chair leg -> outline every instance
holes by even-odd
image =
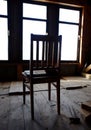
[[[33,121],[34,119],[34,95],[33,88],[33,84],[31,82],[31,85],[30,96],[31,100],[30,98],[31,102],[30,106],[31,104],[31,117]]]
[[[24,77],[23,80],[23,104],[25,104],[25,86],[24,81],[25,83]]]
[[[48,86],[48,99],[51,100],[51,83],[49,81]]]
[[[58,115],[60,115],[60,80],[58,80],[57,83],[57,107]]]

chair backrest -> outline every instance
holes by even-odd
[[[30,52],[30,70],[34,70],[32,69],[38,70],[36,69],[40,70],[39,69],[43,70],[50,69],[56,69],[60,67],[61,53],[61,44],[62,38],[61,34],[60,36],[55,36],[43,35],[39,35],[31,34]]]

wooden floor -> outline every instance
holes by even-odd
[[[47,88],[47,84],[35,85],[34,99],[35,103],[35,120],[33,121],[31,120],[30,107],[30,99],[29,94],[27,94],[26,99],[26,103],[27,104],[23,105],[22,92],[22,82],[6,82],[0,83],[0,130],[91,130],[91,126],[87,125],[87,124],[85,121],[84,115],[81,110],[81,103],[87,101],[91,100],[91,81],[89,80],[85,80],[82,78],[78,78],[74,79],[70,78],[65,78],[65,79],[61,81],[61,115],[59,116],[57,115],[56,104],[56,91],[54,87],[52,87],[52,100],[50,101],[48,101]],[[76,124],[73,123],[75,122],[71,122],[70,118],[78,118],[80,119],[80,123]],[[82,86],[82,88],[77,87],[79,86]],[[71,87],[73,87],[69,89],[66,88]],[[74,86],[76,88],[74,89],[73,89]]]

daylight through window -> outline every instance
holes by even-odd
[[[78,38],[79,26],[80,12],[79,10],[75,10],[67,9],[60,8],[59,11],[59,35],[62,35],[62,47],[61,60],[66,61],[77,61],[78,44]]]
[[[0,42],[1,40],[0,45],[0,60],[8,60],[8,25],[7,12],[7,1],[1,0],[0,1]]]
[[[23,3],[23,60],[29,60],[30,58],[30,37],[31,33],[38,34],[46,34],[46,21],[47,17],[46,14],[47,16],[47,11],[46,6],[41,5],[29,4]]]

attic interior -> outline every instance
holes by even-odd
[[[1,109],[0,116],[0,129],[7,130],[11,130],[12,128],[26,130],[24,129],[43,130],[49,129],[55,130],[59,129],[66,130],[78,129],[83,130],[90,130],[91,128],[87,123],[91,124],[91,101],[90,103],[91,95],[90,97],[91,85],[90,77],[91,69],[90,71],[91,57],[90,53],[91,51],[91,6],[91,2],[88,0],[28,0],[1,0],[0,7],[2,7],[3,2],[6,4],[3,4],[4,12],[1,8],[0,14],[0,19],[1,23],[0,25],[1,31],[0,42],[1,40],[0,51],[0,105]],[[43,90],[41,85],[35,88],[35,109],[36,121],[34,122],[31,120],[29,95],[26,96],[27,101],[25,106],[22,105],[22,71],[29,68],[29,53],[30,55],[29,49],[30,37],[30,33],[42,33],[52,35],[58,35],[63,34],[62,41],[62,58],[60,62],[61,66],[61,75],[63,78],[61,82],[61,99],[62,97],[61,104],[62,104],[61,109],[62,116],[57,116],[56,111],[55,88],[52,89],[52,100],[53,101],[49,102],[44,98],[48,96],[47,95],[46,84]],[[39,11],[38,13],[40,7],[43,7],[43,15],[38,17]],[[66,11],[68,13],[62,19],[62,10],[63,12],[63,16]],[[75,124],[74,116],[77,121]],[[82,111],[81,107],[86,109]],[[37,9],[36,6],[39,6],[38,10]],[[71,12],[70,15],[68,12]],[[73,15],[76,14],[76,17]],[[79,121],[80,118],[81,124]],[[37,11],[34,11],[36,9]],[[39,102],[39,104],[36,103]]]
[[[71,24],[74,25],[75,30],[74,33],[77,33],[76,38],[74,37],[76,40],[75,42],[76,42],[75,48],[78,48],[76,50],[74,50],[74,54],[70,54],[68,58],[64,56],[63,60],[61,60],[61,70],[62,70],[61,74],[66,76],[76,76],[76,75],[81,75],[83,69],[86,64],[89,65],[91,60],[90,53],[90,41],[91,41],[90,33],[91,34],[91,23],[90,19],[91,11],[90,11],[90,3],[88,1],[82,1],[82,0],[78,1],[70,1],[70,0],[66,2],[66,1],[31,1],[31,0],[22,1],[22,0],[19,1],[17,0],[16,1],[9,0],[7,1],[7,14],[5,16],[1,14],[0,17],[2,18],[3,17],[5,18],[6,16],[7,20],[8,20],[8,25],[7,25],[8,34],[6,33],[6,35],[9,35],[5,37],[7,38],[6,45],[7,45],[7,48],[5,48],[3,49],[3,46],[0,47],[1,48],[1,50],[5,50],[6,54],[2,51],[1,58],[0,58],[0,81],[12,81],[12,80],[21,80],[21,73],[24,69],[28,69],[29,68],[29,63],[26,57],[24,58],[24,55],[26,55],[26,50],[23,49],[24,48],[24,42],[26,42],[26,41],[23,41],[27,39],[24,39],[26,36],[24,32],[24,27],[30,23],[27,22],[30,19],[30,20],[35,20],[36,22],[38,18],[32,19],[32,18],[27,18],[28,17],[27,14],[25,13],[26,16],[23,17],[23,8],[25,8],[24,4],[32,3],[32,4],[44,5],[46,9],[46,12],[47,14],[45,14],[46,15],[46,18],[41,18],[40,21],[45,21],[45,27],[43,27],[45,30],[42,31],[46,31],[42,33],[47,33],[52,35],[59,35],[59,33],[61,33],[61,22],[63,24],[64,23],[63,27],[64,26],[64,28],[68,25],[68,22],[69,22],[69,26]],[[79,23],[75,23],[76,21],[73,21],[73,23],[70,21],[67,22],[65,21],[65,18],[63,22],[59,19],[59,15],[61,15],[61,11],[58,10],[61,10],[62,8],[75,10],[75,11],[78,10],[79,13]],[[70,48],[71,45],[66,48],[65,53],[67,55],[67,53],[66,52],[68,51],[68,55],[71,50]],[[1,37],[1,41],[3,42],[4,36]],[[73,29],[72,30],[69,30],[70,27],[67,27],[68,28],[67,30],[71,32]],[[75,25],[80,25],[78,27],[75,27]],[[72,33],[70,34],[70,37],[71,37]],[[72,55],[73,57],[70,57],[70,55]],[[66,26],[64,26],[67,23],[67,25]],[[27,31],[28,35],[29,35],[28,31]],[[64,34],[65,35],[67,36],[66,33]],[[4,55],[7,55],[4,57]],[[75,57],[74,59],[72,58]],[[77,32],[75,32],[77,30]],[[68,42],[68,40],[66,42]],[[4,45],[4,43],[2,43]],[[69,48],[68,50],[67,48]],[[30,53],[27,51],[28,53]],[[63,38],[66,39],[66,38]],[[25,37],[24,36],[25,35]],[[73,47],[74,48],[74,46]]]

